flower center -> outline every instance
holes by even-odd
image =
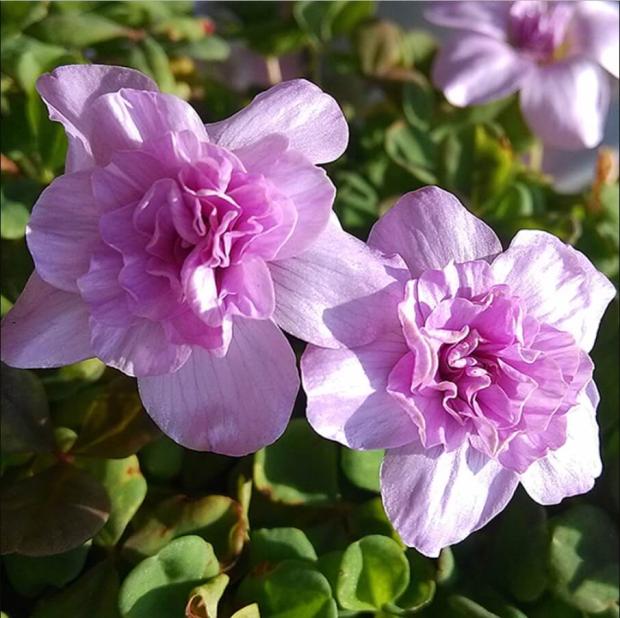
[[[569,6],[561,4],[554,4],[537,0],[524,0],[513,3],[510,11],[509,24],[509,39],[513,46],[529,55],[538,62],[543,63],[560,60],[561,58],[566,57],[570,50],[570,42],[566,39],[567,28],[573,9]]]

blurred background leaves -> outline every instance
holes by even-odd
[[[490,618],[573,618],[618,616],[618,460],[620,453],[618,382],[618,302],[614,301],[603,321],[593,354],[601,397],[599,412],[604,473],[592,493],[544,509],[519,491],[507,509],[487,527],[432,561],[404,547],[385,516],[378,492],[381,452],[354,452],[318,437],[304,419],[304,396],[299,397],[289,429],[279,441],[251,456],[238,459],[183,449],[159,433],[142,408],[134,381],[93,360],[56,370],[21,371],[2,366],[1,514],[2,518],[2,618],[231,617],[282,616],[304,618],[368,615]],[[556,192],[553,179],[540,172],[541,148],[526,128],[514,96],[488,105],[453,109],[431,85],[428,72],[439,43],[420,21],[411,28],[383,18],[382,3],[347,0],[282,2],[128,2],[3,1],[0,92],[1,130],[1,307],[3,315],[19,295],[33,267],[24,240],[28,216],[40,191],[63,170],[66,142],[60,125],[50,122],[34,87],[38,75],[62,64],[92,62],[131,66],[152,76],[162,89],[190,101],[206,121],[215,121],[234,113],[258,92],[283,79],[306,76],[336,97],[349,121],[351,136],[348,152],[327,168],[338,189],[335,208],[346,229],[364,239],[375,220],[403,193],[433,182],[452,192],[497,230],[505,244],[521,228],[545,229],[583,250],[618,286],[618,152],[601,147],[590,184],[571,194]]]

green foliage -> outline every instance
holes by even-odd
[[[617,367],[618,301],[605,315],[593,354],[601,400],[598,412],[604,470],[593,492],[550,508],[537,505],[521,490],[493,523],[432,561],[405,547],[385,515],[379,491],[380,451],[355,452],[318,437],[305,420],[301,396],[284,436],[255,455],[239,459],[186,450],[161,434],[141,405],[135,381],[92,359],[66,367],[33,372],[2,367],[1,484],[2,618],[120,618],[126,616],[209,618],[396,616],[499,618],[580,618],[618,616],[617,514],[620,437]],[[127,64],[150,75],[163,90],[189,100],[208,123],[231,115],[281,76],[309,78],[335,97],[348,119],[351,140],[345,154],[326,168],[337,189],[335,209],[345,229],[365,240],[372,225],[402,194],[433,182],[452,192],[498,232],[505,246],[519,228],[543,228],[579,248],[618,285],[618,185],[611,154],[602,148],[592,185],[570,195],[560,194],[539,168],[540,148],[523,120],[517,95],[481,106],[454,109],[432,84],[431,67],[438,43],[421,22],[413,29],[379,18],[375,2],[337,0],[323,1],[198,3],[199,15],[190,1],[1,1],[0,151],[1,307],[3,316],[19,295],[34,267],[25,243],[26,222],[39,193],[63,171],[67,144],[62,126],[50,120],[34,86],[39,75],[67,63]],[[249,66],[257,72],[244,82]]]
[[[205,580],[218,575],[219,565],[211,546],[198,536],[185,536],[174,540],[153,557],[145,559],[132,570],[122,584],[119,595],[119,608],[124,618],[148,618],[155,615],[173,616],[184,603],[193,588]]]
[[[338,450],[335,444],[321,439],[309,426],[306,422],[300,419],[294,419],[289,424],[283,436],[274,444],[259,451],[254,458],[254,477],[257,489],[275,501],[293,505],[306,504],[324,504],[332,502],[337,498],[339,492],[337,476],[337,465]]]

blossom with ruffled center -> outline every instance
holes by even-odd
[[[444,547],[461,540],[503,510],[520,481],[532,497],[543,504],[555,504],[565,497],[590,490],[601,469],[595,411],[599,398],[592,378],[593,366],[588,353],[593,344],[600,318],[616,291],[609,281],[580,253],[546,232],[520,231],[504,253],[495,234],[447,192],[431,187],[405,195],[372,229],[368,244],[378,252],[376,259],[387,261],[395,281],[377,317],[383,324],[382,332],[366,345],[331,350],[310,345],[302,358],[302,381],[308,397],[308,419],[321,435],[358,449],[387,449],[381,472],[381,488],[385,510],[404,541],[433,557]]]
[[[533,132],[549,145],[564,149],[592,148],[600,143],[610,98],[609,73],[618,79],[619,12],[617,3],[601,1],[551,2],[540,0],[520,0],[515,2],[439,2],[425,12],[428,20],[436,24],[459,30],[441,47],[433,68],[433,81],[444,93],[449,102],[460,107],[494,101],[520,91],[520,104],[525,119]]]
[[[343,232],[331,210],[335,189],[318,164],[336,159],[347,145],[348,125],[334,99],[306,80],[285,81],[255,98],[250,105],[225,121],[204,125],[191,106],[177,97],[161,93],[150,79],[135,71],[118,67],[82,65],[61,67],[39,79],[37,85],[53,119],[63,123],[69,140],[66,171],[46,188],[35,205],[27,231],[27,242],[35,263],[35,272],[2,325],[2,359],[14,367],[54,367],[94,357],[136,378],[145,408],[165,433],[187,447],[235,455],[250,453],[278,438],[290,417],[299,385],[295,356],[280,328],[321,345],[339,345],[338,336],[350,341],[363,338],[344,322],[335,334],[325,329],[321,313],[338,302],[373,292],[372,286],[356,277],[356,264],[370,251],[360,242]],[[340,288],[336,299],[326,282],[330,280]]]

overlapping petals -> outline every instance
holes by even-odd
[[[490,102],[520,91],[520,102],[525,119],[533,132],[549,145],[568,150],[594,147],[600,143],[610,98],[608,73],[618,78],[619,13],[617,2],[542,2],[526,0],[513,2],[454,2],[439,3],[427,11],[429,21],[460,31],[442,46],[433,68],[433,80],[453,105],[460,106]]]
[[[320,434],[355,448],[388,449],[382,469],[382,494],[386,511],[404,540],[427,555],[436,556],[442,547],[460,541],[504,509],[520,480],[535,499],[545,504],[588,490],[600,472],[592,363],[588,355],[605,308],[615,294],[614,286],[581,254],[545,232],[520,231],[507,251],[502,252],[497,238],[487,226],[465,210],[454,197],[432,186],[404,196],[372,229],[368,243],[386,255],[400,255],[408,267],[408,277],[399,277],[399,299],[394,293],[377,314],[383,325],[381,332],[365,345],[337,351],[309,346],[302,359],[302,380],[308,396],[308,420]]]
[[[275,322],[297,335],[338,348],[345,341],[364,341],[364,330],[346,330],[338,319],[326,328],[323,312],[337,304],[325,279],[325,265],[347,283],[347,301],[354,302],[397,281],[385,263],[376,268],[382,275],[369,284],[356,276],[368,248],[344,233],[336,221],[330,224],[335,188],[317,163],[332,161],[342,153],[348,140],[347,123],[334,99],[303,79],[283,83],[258,96],[249,106],[229,119],[206,126],[189,104],[174,96],[160,93],[150,79],[135,71],[116,67],[68,66],[41,77],[37,85],[53,119],[64,124],[70,143],[66,174],[56,179],[42,194],[34,208],[26,237],[37,271],[3,324],[3,360],[18,367],[56,366],[95,355],[111,366],[140,379],[140,390],[148,411],[166,432],[186,446],[237,455],[253,451],[276,439],[283,432],[299,388],[294,356]],[[305,269],[303,279],[291,280],[290,273]],[[297,302],[310,289],[317,290],[306,302]],[[374,316],[359,314],[370,324]],[[332,242],[342,250],[335,256]]]

